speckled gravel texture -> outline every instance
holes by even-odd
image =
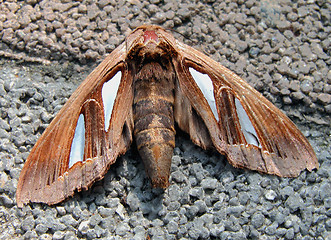
[[[152,0],[143,3],[136,0],[129,0],[122,4],[113,0],[50,1],[29,0],[21,1],[0,1],[0,200],[0,239],[147,239],[258,239],[331,239],[331,184],[330,115],[331,111],[330,30],[330,2],[326,0],[270,1],[235,0],[217,1],[192,1]],[[286,113],[310,141],[318,157],[320,169],[312,172],[304,171],[296,179],[282,178],[234,168],[218,153],[204,151],[193,144],[185,134],[178,133],[171,169],[171,186],[165,191],[152,189],[144,171],[143,165],[135,149],[131,149],[113,165],[104,179],[96,183],[88,191],[77,193],[67,201],[51,207],[41,204],[30,204],[21,209],[16,206],[15,193],[20,171],[34,143],[78,85],[106,54],[120,44],[128,33],[136,27],[148,23],[157,24],[169,29],[177,38],[207,54],[241,76]]]

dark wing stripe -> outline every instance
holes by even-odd
[[[220,128],[222,137],[228,144],[233,145],[237,145],[242,144],[246,145],[245,137],[243,132],[240,127],[239,120],[239,116],[237,115],[235,101],[235,97],[233,93],[229,88],[225,87],[221,87],[218,91],[217,95],[218,97],[217,102],[221,115],[221,119],[219,123]]]

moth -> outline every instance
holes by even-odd
[[[166,188],[169,184],[170,167],[175,141],[175,125],[188,134],[193,142],[204,149],[214,149],[225,156],[234,167],[244,168],[285,177],[295,177],[304,169],[311,170],[318,167],[318,161],[310,144],[289,118],[247,83],[231,71],[200,52],[177,40],[160,26],[144,25],[134,30],[85,80],[72,95],[42,135],[33,148],[21,172],[16,192],[17,204],[20,207],[29,202],[41,202],[51,205],[62,201],[77,192],[86,189],[96,181],[102,178],[117,158],[128,150],[134,139],[153,187]]]

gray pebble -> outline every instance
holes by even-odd
[[[233,206],[237,206],[239,203],[238,198],[236,197],[231,197],[231,199],[229,201],[229,205]]]
[[[64,224],[68,226],[68,225],[74,227],[76,227],[77,226],[79,222],[70,215],[66,215],[62,217],[60,221]]]
[[[187,181],[187,179],[185,175],[179,170],[176,171],[171,173],[171,179],[177,182],[177,183],[181,183]]]
[[[286,198],[294,194],[294,191],[292,187],[291,186],[287,186],[285,187],[282,189],[281,189],[280,193],[283,198]]]
[[[278,224],[275,222],[273,223],[267,227],[266,226],[265,233],[268,234],[270,236],[275,235],[276,231],[277,227],[278,229]]]
[[[34,231],[29,230],[23,235],[24,239],[37,239],[38,237],[37,233]]]
[[[171,234],[176,234],[178,230],[178,223],[172,220],[167,224],[168,233],[169,232]]]
[[[78,240],[78,238],[76,234],[77,233],[75,233],[71,231],[66,231],[64,239],[67,240]]]
[[[238,220],[238,219],[233,216],[231,216],[228,218],[229,219],[224,221],[225,230],[234,232],[238,232],[240,228],[240,226]]]
[[[89,222],[87,219],[86,221],[82,221],[79,225],[78,230],[80,234],[85,235],[86,235],[88,230],[89,230]]]
[[[278,21],[277,23],[277,27],[280,31],[284,31],[290,28],[291,26],[290,22],[288,21]]]
[[[180,219],[180,218],[179,214],[175,211],[170,211],[172,212],[168,212],[164,218],[164,222],[167,223],[172,222],[170,221],[174,221],[178,223]]]
[[[303,201],[299,194],[295,193],[293,195],[289,196],[285,203],[285,205],[289,208],[291,212],[294,212],[303,207],[304,202]]]
[[[174,211],[180,208],[180,202],[175,201],[177,202],[172,202],[168,205],[167,210],[170,211]]]
[[[319,195],[321,199],[319,200],[323,200],[331,197],[331,183],[328,181],[324,181],[326,182],[321,183],[319,190]]]
[[[62,216],[66,214],[66,211],[64,207],[62,207],[58,206],[57,208],[56,206],[56,209],[58,213],[58,214]]]
[[[232,215],[236,217],[240,217],[243,211],[245,210],[243,206],[231,206],[233,207],[229,207],[227,210],[227,214]]]
[[[196,187],[194,188],[189,191],[189,195],[196,198],[201,199],[205,198],[204,197],[204,193],[203,189],[199,187]]]
[[[318,93],[317,99],[321,104],[326,105],[330,104],[331,102],[331,95],[329,94],[324,93],[320,93],[319,95]]]
[[[159,24],[160,24],[166,21],[166,15],[162,12],[157,12],[154,17],[154,21]]]
[[[307,94],[308,93],[312,91],[313,90],[313,86],[311,82],[312,81],[306,80],[304,80],[301,84],[301,90],[302,92]]]
[[[23,220],[22,225],[23,226],[21,226],[24,231],[29,231],[33,229],[34,229],[35,223],[33,216],[28,216]]]
[[[138,197],[137,198],[136,194],[130,192],[127,197],[127,203],[132,211],[134,212],[138,210],[140,205]]]
[[[242,205],[246,205],[246,204],[249,200],[249,194],[245,192],[239,192],[238,195],[238,199],[240,204]]]
[[[47,220],[47,224],[50,229],[54,231],[62,231],[66,229],[66,225],[61,223],[58,219],[56,219],[48,217]]]
[[[294,99],[294,100],[299,101],[305,98],[305,95],[301,92],[292,92],[290,96]]]
[[[268,190],[267,192],[266,190],[265,197],[266,199],[272,201],[277,197],[277,193],[276,192],[272,190]]]
[[[192,239],[198,239],[201,233],[201,229],[195,228],[197,227],[193,227],[189,229],[188,234],[191,240]]]
[[[213,190],[217,188],[218,184],[217,180],[215,179],[209,178],[205,178],[207,179],[204,179],[201,181],[201,185],[204,190],[209,189]]]
[[[60,231],[56,231],[53,235],[52,239],[55,240],[60,240],[64,238],[65,234],[65,233]]]
[[[187,210],[186,215],[189,219],[191,219],[195,217],[199,211],[199,207],[195,205],[191,206],[189,206]]]
[[[295,229],[291,228],[287,230],[285,235],[285,239],[293,239],[294,237],[294,230]]]
[[[46,233],[47,232],[49,228],[44,224],[40,223],[41,224],[37,224],[35,228],[36,232],[40,234]]]
[[[205,202],[201,200],[198,200],[194,202],[194,205],[197,206],[199,214],[201,214],[207,212],[208,209]]]
[[[5,130],[4,129],[0,129],[0,138],[7,139],[10,137],[9,133]]]
[[[257,228],[261,227],[264,223],[265,219],[264,215],[262,213],[258,212],[256,212],[252,217],[251,222],[254,227]]]
[[[0,195],[0,203],[1,201],[3,205],[7,207],[11,207],[14,203],[14,201],[6,195],[5,194],[1,194],[3,195]]]

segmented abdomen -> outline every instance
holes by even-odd
[[[134,117],[134,135],[138,150],[144,163],[147,173],[151,179],[153,187],[160,187],[164,188],[168,186],[168,181],[170,173],[171,160],[175,143],[174,114],[173,115],[174,95],[174,77],[173,72],[163,68],[159,63],[152,62],[144,65],[136,75],[134,83],[134,103],[133,107]]]

